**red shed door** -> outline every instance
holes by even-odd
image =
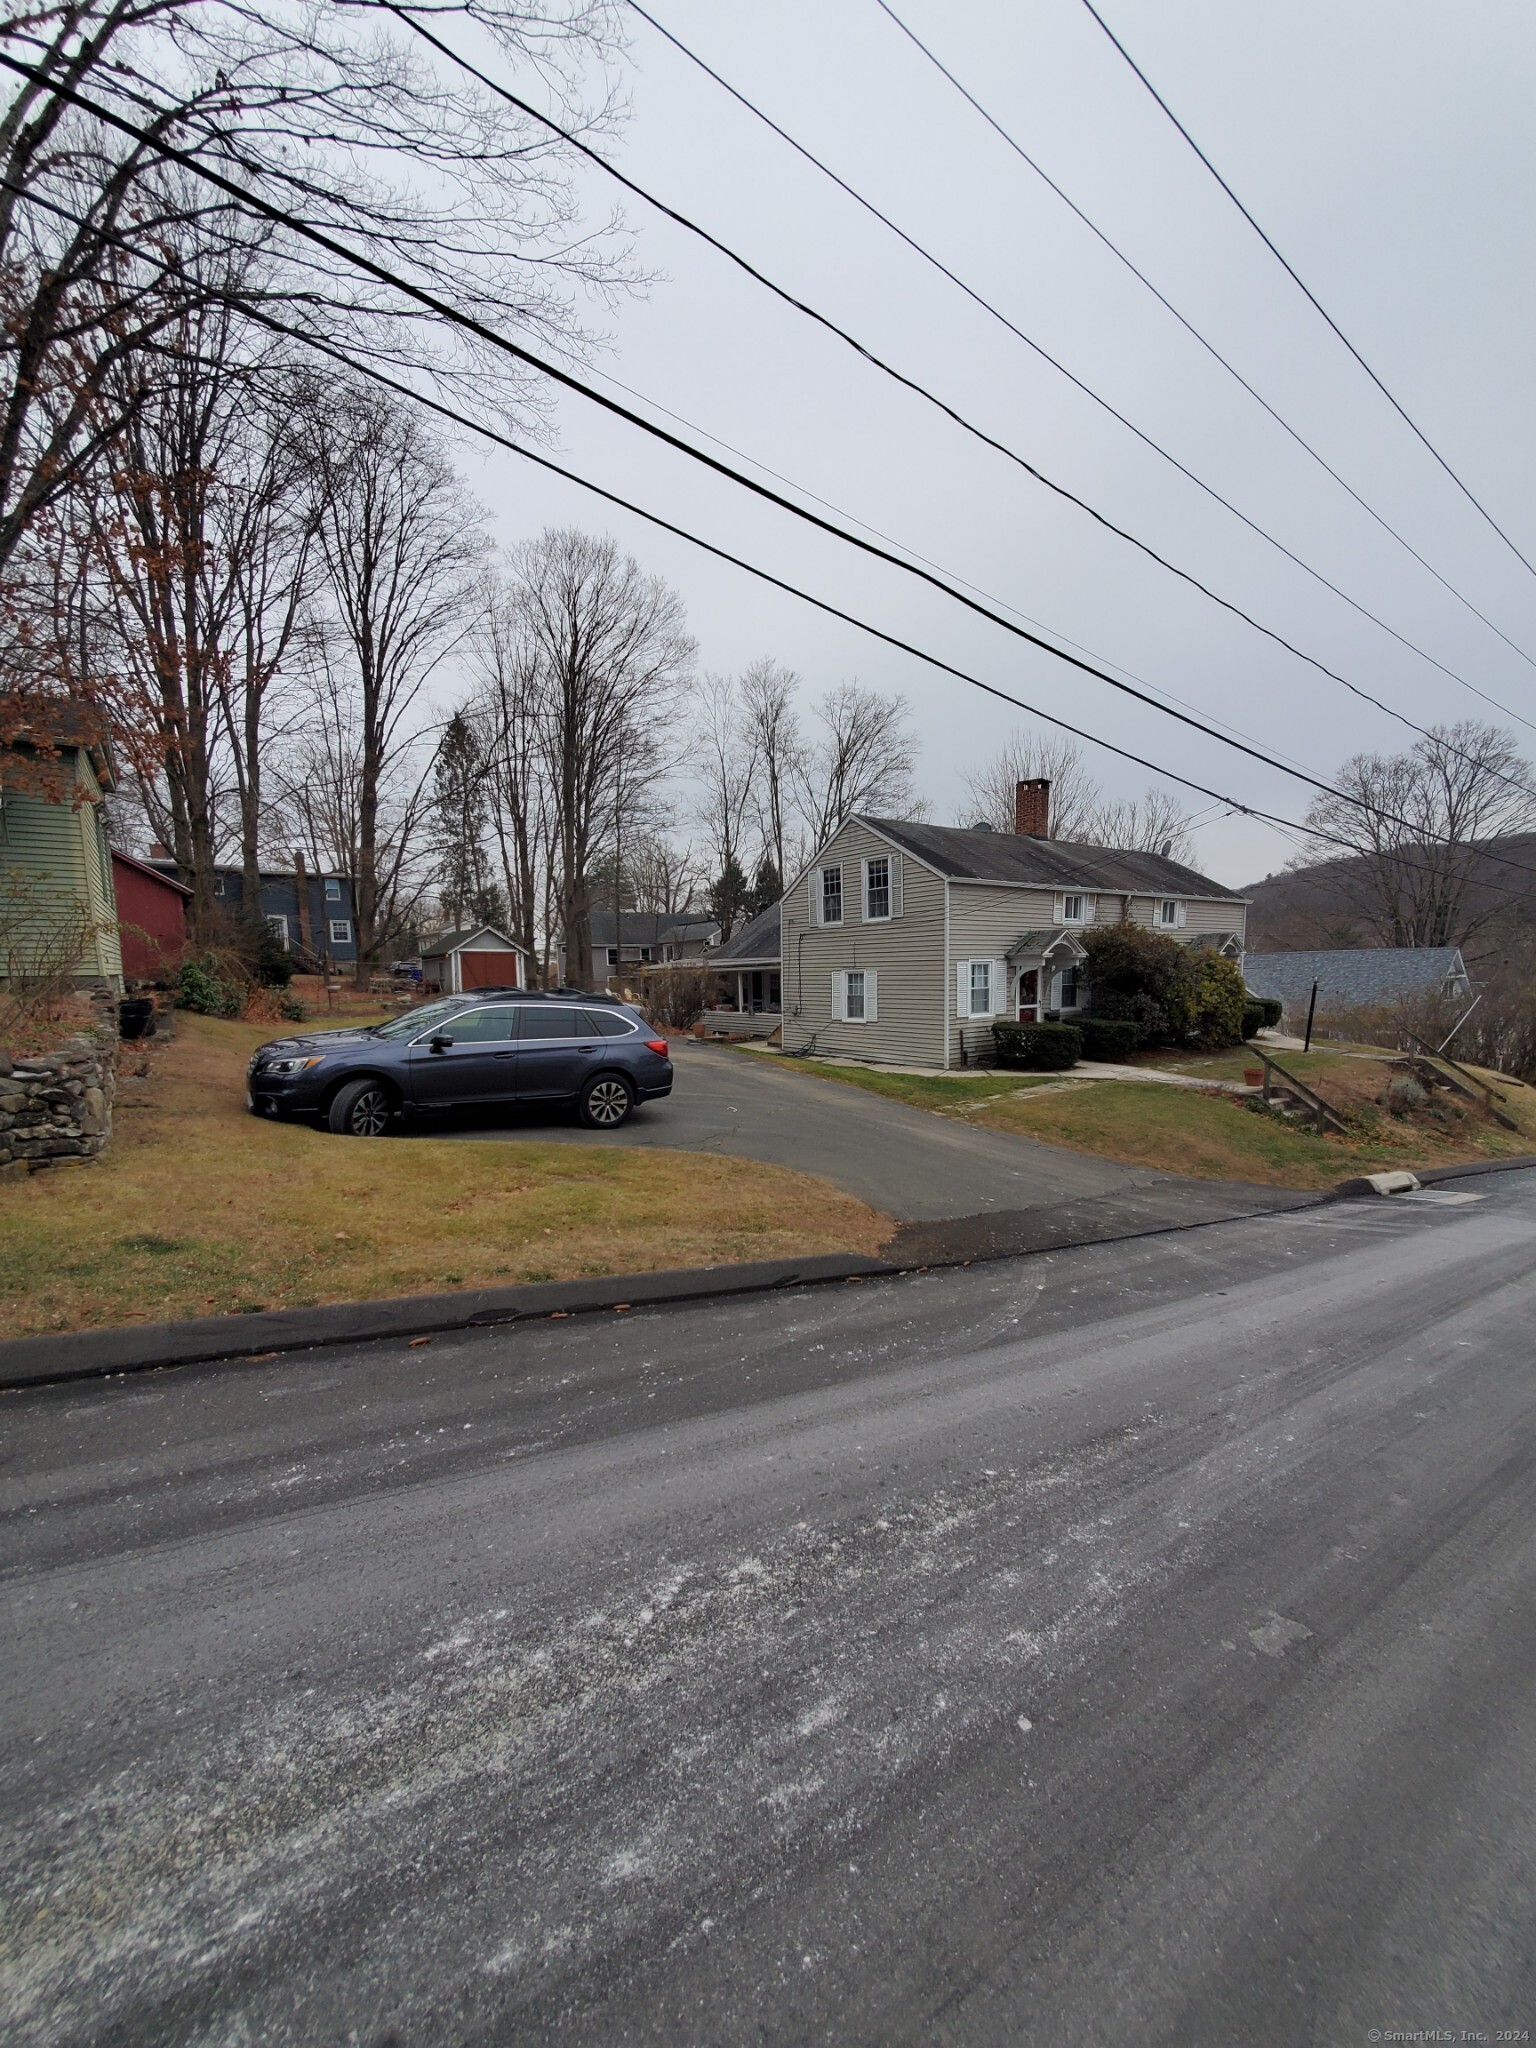
[[[461,989],[466,990],[483,987],[520,985],[517,970],[518,956],[510,952],[465,950],[459,954]]]

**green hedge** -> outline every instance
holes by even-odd
[[[1146,1041],[1143,1026],[1133,1020],[1084,1016],[1073,1020],[1073,1028],[1079,1032],[1081,1039],[1081,1058],[1112,1063],[1124,1061]]]
[[[1278,999],[1256,997],[1249,994],[1244,1001],[1242,1032],[1244,1041],[1252,1039],[1261,1028],[1275,1028],[1279,1026],[1283,1012],[1282,1002]]]
[[[1029,1023],[1001,1022],[993,1025],[993,1034],[996,1064],[1003,1067],[1037,1071],[1063,1070],[1076,1064],[1082,1053],[1082,1034],[1077,1026],[1060,1023]]]

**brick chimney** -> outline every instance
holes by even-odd
[[[1045,778],[1018,781],[1016,788],[1015,830],[1018,835],[1049,838],[1050,780]]]

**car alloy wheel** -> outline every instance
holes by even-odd
[[[361,1137],[378,1137],[386,1132],[390,1115],[390,1102],[383,1089],[373,1088],[359,1095],[352,1104],[347,1117],[347,1126],[349,1134]]]
[[[623,1122],[628,1115],[631,1107],[630,1091],[622,1080],[615,1078],[602,1078],[593,1083],[586,1093],[584,1105],[589,1123],[598,1127],[613,1127]]]

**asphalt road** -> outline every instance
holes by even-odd
[[[1349,1204],[1013,1262],[748,1301],[578,1320],[6,1396],[7,1654],[3,1694],[0,2037],[16,2045],[718,2043],[1351,2044],[1386,2029],[1529,2029],[1536,2021],[1536,1676],[1533,1317],[1536,1174],[1389,1202]]]
[[[586,1131],[567,1111],[510,1111],[499,1122],[467,1121],[448,1129],[436,1124],[432,1134],[466,1138],[531,1137],[562,1142],[710,1151],[786,1166],[831,1180],[881,1211],[904,1220],[935,1220],[1161,1186],[1175,1177],[956,1122],[848,1085],[785,1069],[773,1059],[685,1041],[674,1043],[676,1077],[672,1096],[637,1109],[628,1123],[615,1132]]]

